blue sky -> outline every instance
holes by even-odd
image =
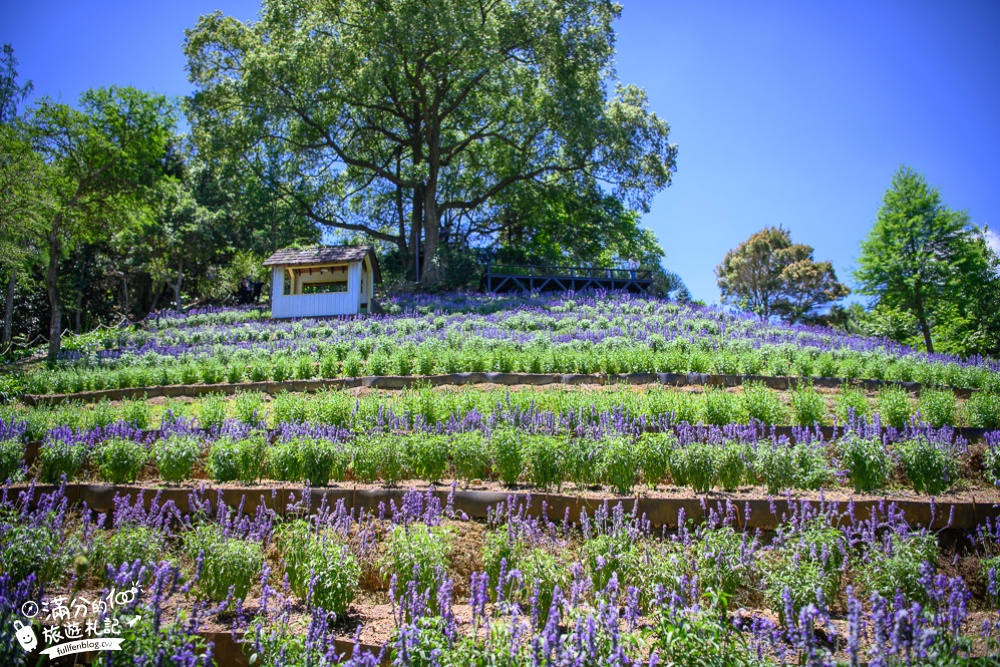
[[[656,232],[668,254],[664,265],[680,274],[697,299],[718,300],[713,270],[727,250],[767,224],[790,228],[793,240],[815,246],[817,258],[830,260],[845,281],[857,258],[858,244],[871,225],[894,170],[906,163],[924,174],[950,207],[968,210],[975,222],[1000,230],[1000,40],[1000,2],[896,0],[789,2],[626,0],[618,26],[618,77],[647,89],[652,109],[669,121],[680,152],[674,185],[659,195],[643,223]],[[91,1],[0,2],[0,41],[13,43],[23,78],[33,79],[37,93],[73,101],[87,88],[121,83],[177,97],[189,93],[181,50],[184,29],[215,8],[248,21],[256,15],[260,2],[226,0],[157,2]]]

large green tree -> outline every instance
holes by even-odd
[[[27,120],[35,148],[50,171],[48,192],[52,205],[44,223],[42,243],[48,254],[45,282],[50,307],[49,356],[53,360],[61,348],[63,302],[60,297],[60,260],[78,244],[104,239],[123,226],[149,215],[151,187],[162,174],[162,164],[175,122],[175,109],[164,97],[145,93],[129,86],[88,90],[81,97],[78,108],[43,98],[31,109]]]
[[[723,302],[754,313],[765,319],[776,315],[793,322],[802,322],[815,315],[817,310],[847,295],[850,290],[837,280],[835,272],[830,262],[818,262],[813,259],[813,248],[809,245],[792,243],[789,231],[780,227],[768,227],[754,234],[746,241],[727,253],[716,269],[717,283],[720,288]]]
[[[0,53],[0,274],[3,278],[4,290],[4,316],[2,340],[6,345],[11,339],[14,291],[18,278],[26,273],[25,269],[37,252],[31,245],[31,240],[37,230],[44,199],[42,185],[44,179],[43,166],[26,138],[23,125],[18,122],[18,107],[32,91],[31,81],[21,84],[18,80],[17,62],[11,44],[4,44]]]
[[[202,17],[186,38],[189,73],[198,90],[190,101],[196,139],[205,154],[220,151],[239,154],[251,165],[276,156],[278,191],[321,226],[394,244],[403,256],[422,254],[427,260],[422,279],[435,283],[445,271],[442,247],[493,234],[495,200],[514,185],[558,176],[585,192],[598,182],[632,208],[644,211],[655,193],[670,183],[677,149],[668,142],[669,126],[649,110],[644,92],[618,83],[613,71],[614,33],[611,25],[621,8],[608,0],[306,0],[267,0],[255,23],[244,23],[217,13]]]
[[[999,304],[989,302],[997,282],[995,256],[966,212],[952,210],[942,203],[938,190],[929,186],[921,174],[908,167],[901,167],[894,175],[873,227],[863,242],[855,276],[861,293],[873,297],[876,308],[882,313],[901,312],[915,320],[927,352],[935,352],[935,327],[943,325],[952,333],[944,338],[964,337],[995,314],[988,312]],[[967,320],[963,325],[957,319]]]

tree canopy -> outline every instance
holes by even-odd
[[[186,40],[189,73],[198,90],[190,100],[195,139],[204,154],[234,153],[259,170],[272,163],[276,190],[315,222],[346,234],[360,234],[395,246],[404,257],[425,257],[422,278],[431,284],[441,277],[448,256],[438,251],[483,239],[494,243],[516,198],[510,191],[524,184],[559,185],[584,193],[605,191],[633,210],[646,211],[653,195],[671,182],[677,148],[668,142],[669,125],[650,111],[642,90],[618,83],[613,70],[614,32],[611,25],[621,7],[605,0],[430,0],[337,0],[333,2],[266,1],[257,22],[243,23],[218,12],[201,18]],[[556,216],[549,225],[554,230],[566,220]],[[531,188],[521,188],[521,197],[531,196]]]
[[[764,319],[777,315],[792,322],[801,322],[816,314],[817,310],[847,295],[850,290],[838,281],[831,263],[814,261],[812,247],[804,244],[793,244],[788,230],[781,227],[768,227],[754,234],[736,248],[728,252],[716,269],[717,281],[721,291],[723,302],[757,314]]]
[[[968,212],[952,210],[943,204],[938,190],[929,186],[921,174],[904,165],[895,173],[872,228],[863,242],[855,276],[861,293],[873,297],[873,305],[883,319],[899,322],[901,318],[891,313],[898,312],[913,320],[928,352],[933,352],[943,344],[951,351],[966,353],[996,349],[1000,324],[997,313],[1000,306],[1000,277],[997,258],[986,242],[983,230],[972,224]]]
[[[105,238],[122,226],[148,215],[148,196],[153,185],[162,172],[162,164],[175,121],[175,111],[164,97],[147,94],[132,87],[87,90],[80,98],[79,109],[43,98],[31,109],[27,119],[35,149],[50,171],[48,194],[52,203],[42,230],[42,244],[48,251],[46,285],[51,313],[49,335],[49,356],[53,359],[60,349],[63,305],[60,297],[59,264],[63,254],[78,243]]]

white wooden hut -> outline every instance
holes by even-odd
[[[374,283],[381,282],[380,269],[372,246],[318,246],[304,249],[285,249],[277,251],[263,263],[272,270],[272,289],[271,298],[272,318],[318,317],[369,313],[374,308],[372,299]]]

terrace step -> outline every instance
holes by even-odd
[[[565,374],[548,374],[469,372],[439,375],[378,376],[261,382],[155,386],[99,390],[62,394],[24,394],[21,399],[30,406],[57,405],[67,401],[96,402],[107,399],[113,401],[135,398],[174,397],[193,397],[216,393],[230,395],[246,391],[257,391],[270,394],[283,392],[314,392],[325,389],[368,387],[382,389],[405,389],[421,386],[466,385],[470,384],[533,385],[539,386],[553,384],[575,385],[588,384],[610,385],[614,384],[725,387],[733,387],[751,383],[761,383],[771,389],[786,390],[805,384],[826,388],[854,386],[870,391],[889,386],[899,387],[910,392],[920,392],[922,383],[881,380],[856,380],[840,378],[711,374],[695,373]],[[955,387],[951,389],[958,398],[969,398],[976,389]]]
[[[934,499],[864,498],[833,502],[816,493],[795,496],[756,498],[729,498],[723,493],[662,498],[639,496],[584,496],[556,493],[514,491],[498,492],[438,488],[416,491],[435,497],[444,506],[451,506],[456,514],[478,520],[487,520],[489,509],[512,500],[525,504],[528,516],[561,520],[565,515],[575,521],[585,509],[589,515],[604,504],[615,505],[621,503],[628,510],[645,516],[654,529],[675,529],[681,520],[701,524],[712,510],[722,516],[731,511],[741,529],[773,530],[786,518],[801,510],[803,505],[835,507],[845,525],[853,514],[856,521],[885,517],[888,511],[900,511],[911,527],[922,527],[931,530],[975,530],[987,519],[996,520],[1000,515],[1000,504],[975,500],[939,501]],[[140,498],[147,509],[156,501],[160,506],[169,501],[183,514],[193,513],[191,500],[197,491],[203,499],[241,509],[246,514],[254,514],[261,506],[283,516],[294,508],[300,510],[304,492],[309,492],[309,510],[314,512],[323,504],[330,507],[341,501],[347,510],[376,512],[394,502],[398,508],[413,489],[387,488],[382,489],[239,486],[186,488],[166,487],[155,489],[126,485],[67,483],[64,491],[68,502],[74,505],[86,504],[88,508],[103,513],[113,510],[115,495],[126,496],[133,505]],[[54,485],[33,485],[35,499],[58,488]],[[17,494],[32,487],[24,483],[9,486],[9,493]]]

